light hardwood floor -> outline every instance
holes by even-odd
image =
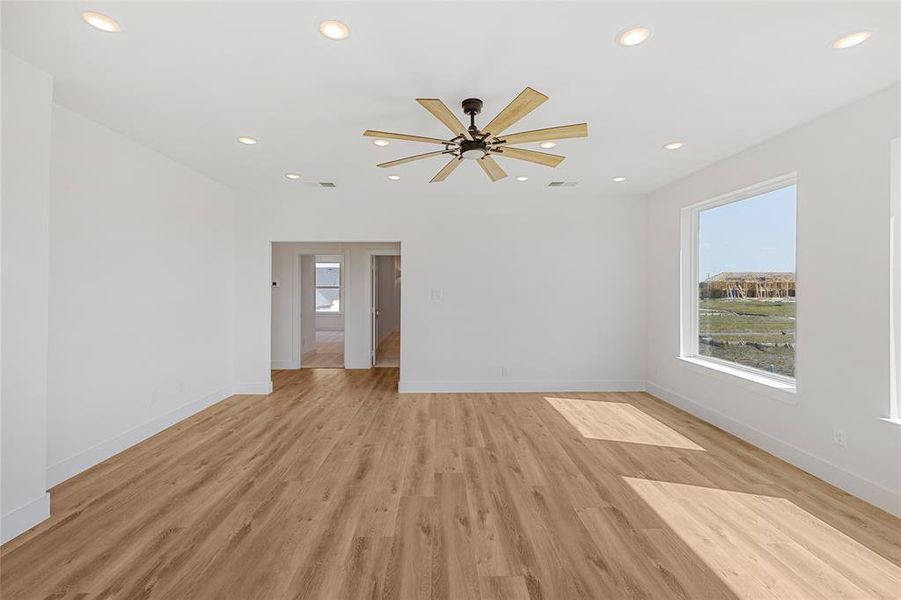
[[[301,367],[306,368],[344,368],[344,331],[316,331],[316,345],[315,349],[303,355],[301,359]]]
[[[399,367],[400,361],[400,332],[396,331],[387,335],[378,345],[376,356],[376,366],[381,367]]]
[[[269,396],[234,396],[52,489],[52,518],[0,549],[2,598],[248,599],[323,598],[593,599],[896,598],[901,585],[900,521],[719,430],[645,394],[396,394],[397,369],[275,371],[276,392]]]

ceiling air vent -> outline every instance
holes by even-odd
[[[579,182],[552,181],[547,185],[550,187],[572,187],[577,186]]]
[[[322,187],[327,188],[335,188],[336,184],[332,182],[321,182],[318,184]]]
[[[335,188],[336,184],[332,182],[312,182],[308,181],[303,183],[306,187],[327,188]]]

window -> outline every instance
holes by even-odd
[[[341,283],[342,279],[341,268],[342,264],[341,257],[327,257],[317,256],[315,266],[315,309],[317,313],[341,313]]]
[[[692,255],[688,324],[683,353],[693,357],[767,373],[776,378],[795,378],[796,291],[796,202],[797,188],[794,178],[777,180],[690,208]]]

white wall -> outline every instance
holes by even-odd
[[[378,327],[377,335],[380,341],[390,334],[400,329],[400,296],[401,290],[400,267],[400,256],[392,257],[376,257],[378,284],[378,298],[379,316],[377,321]]]
[[[459,195],[451,187],[395,186],[360,197],[338,189],[325,191],[285,186],[240,197],[237,216],[236,381],[246,390],[267,390],[270,382],[270,240],[400,240],[403,250],[401,381],[404,391],[643,389],[645,358],[644,262],[645,246],[645,201],[634,197],[598,198],[579,193],[579,188],[553,189],[486,183],[486,195]],[[368,291],[352,287],[349,293],[365,302]],[[369,264],[352,262],[351,269],[369,270]],[[353,326],[350,314],[346,323],[349,336]],[[327,193],[329,202],[316,201]],[[419,195],[427,188],[428,201]]]
[[[53,485],[232,393],[234,272],[234,194],[227,188],[65,108],[54,105],[52,117],[52,152],[50,218],[50,337],[48,403],[48,479]]]
[[[298,328],[305,338],[313,328],[321,331],[321,314],[314,317],[314,328],[303,327],[302,311],[299,310],[301,299],[312,298],[312,268],[306,270],[298,269],[298,258],[302,256],[306,260],[317,254],[340,254],[344,255],[343,294],[343,314],[339,318],[345,329],[345,367],[350,368],[368,368],[371,364],[369,356],[370,348],[369,310],[370,298],[370,259],[376,253],[400,253],[400,245],[396,243],[321,243],[275,242],[272,246],[272,280],[280,282],[279,288],[272,288],[271,307],[271,360],[273,369],[296,369],[301,363],[299,349],[302,343],[304,354],[307,350],[307,342],[298,339]],[[311,272],[309,277],[304,276],[304,272]],[[301,285],[297,285],[299,272]]]
[[[889,416],[890,395],[889,334],[889,273],[890,141],[898,136],[898,86],[893,87],[795,129],[651,194],[648,211],[648,390],[873,503],[901,515],[899,476],[901,472],[901,426],[880,419]],[[679,361],[680,211],[681,207],[793,171],[798,173],[798,248],[797,394],[780,392]],[[832,443],[835,427],[844,429],[847,440],[845,448]]]
[[[317,314],[315,318],[315,328],[319,331],[344,331],[344,315],[343,314]]]
[[[8,53],[2,52],[2,191],[0,267],[2,291],[0,322],[2,333],[2,378],[0,412],[0,542],[10,539],[49,516],[49,497],[45,478],[48,329],[48,212],[49,201],[51,77]]]
[[[278,314],[273,310],[273,319],[280,318],[279,332],[289,333],[282,328],[286,325],[290,330],[292,347],[295,343],[293,337],[297,332],[293,329],[303,323],[315,322],[316,318],[315,307],[315,255],[301,255],[299,267],[300,284],[297,288],[300,298],[300,308],[299,321],[295,323],[285,318],[284,313]],[[301,327],[300,352],[301,357],[316,348],[316,327]],[[283,361],[284,368],[296,368],[299,364],[299,358],[292,352],[291,365],[285,365]],[[283,302],[287,295],[273,291],[273,302]],[[282,343],[283,337],[273,332],[273,343]],[[291,297],[294,298],[295,292],[291,291]],[[292,306],[292,316],[296,308]],[[274,352],[273,356],[277,356],[278,352]]]

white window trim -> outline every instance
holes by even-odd
[[[901,354],[901,294],[901,165],[901,138],[895,138],[891,143],[890,219],[889,223],[890,257],[890,275],[891,279],[890,292],[890,397],[888,416],[885,420],[892,423],[901,424]]]
[[[795,347],[796,357],[794,378],[784,376],[711,357],[700,355],[698,339],[698,291],[699,286],[698,265],[699,215],[701,211],[735,202],[797,184],[797,173],[790,173],[684,207],[681,211],[680,308],[681,317],[679,358],[686,364],[710,370],[750,383],[754,386],[761,385],[778,392],[774,397],[789,403],[796,403],[798,367],[798,344],[797,327],[799,316],[796,311],[796,323]],[[796,303],[799,296],[797,267],[796,263]]]
[[[345,266],[344,255],[340,254],[331,255],[329,254],[318,254],[314,256],[314,287],[313,285],[314,292],[321,287],[326,288],[330,286],[317,286],[315,279],[316,264],[323,262],[333,262],[339,264],[339,283],[338,287],[339,293],[339,311],[320,311],[315,308],[315,301],[314,304],[314,314],[317,316],[337,316],[344,315],[345,307]]]

